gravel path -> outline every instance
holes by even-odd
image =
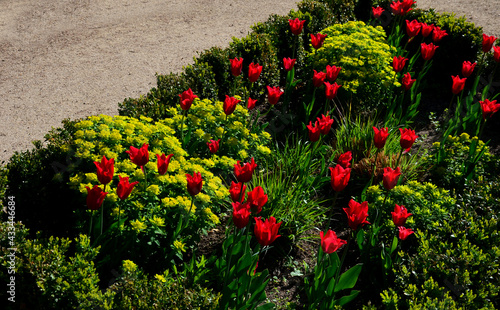
[[[284,14],[296,7],[295,0],[256,0],[250,1],[238,0],[56,0],[0,0],[0,95],[3,107],[0,118],[0,162],[5,161],[16,151],[21,151],[31,148],[31,140],[40,139],[53,127],[58,127],[64,118],[78,118],[101,113],[112,115],[117,114],[117,103],[128,97],[137,97],[155,86],[155,73],[179,72],[184,65],[189,64],[196,53],[212,46],[226,46],[233,36],[241,37],[247,34],[250,26],[256,22],[265,20],[271,13]],[[500,17],[499,0],[418,0],[418,5],[425,8],[431,5],[439,11],[454,11],[459,15],[467,14],[473,22],[484,27],[486,33],[500,36]]]

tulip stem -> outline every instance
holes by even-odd
[[[347,243],[343,253],[342,254],[341,260],[339,265],[336,271],[335,282],[333,290],[333,296],[332,300],[335,300],[335,287],[337,286],[339,279],[340,274],[340,270],[341,270],[346,257],[351,239],[351,234],[349,234],[348,237]]]
[[[104,217],[103,213],[104,207],[104,199],[103,202],[101,206],[101,236],[103,232],[103,225]],[[103,192],[105,192],[106,188],[107,183],[106,185],[105,183],[104,187]]]
[[[187,112],[187,110],[184,110],[183,113],[181,123],[181,146],[183,146],[184,142],[183,127],[185,119]]]
[[[401,149],[400,153],[398,158],[394,169],[396,169],[398,167],[400,160],[402,156],[402,154],[404,150],[405,149]]]
[[[329,213],[328,217],[328,221],[327,225],[325,229],[325,233],[327,232],[330,226],[331,219],[333,215],[333,212],[337,198],[339,194],[339,192],[337,191],[335,191],[335,194],[334,194],[332,206]]]
[[[369,182],[369,186],[371,186],[373,184],[373,180],[375,175],[376,165],[378,154],[380,150],[380,149],[377,148],[375,155],[372,171],[371,177]]]
[[[195,195],[191,196],[191,203],[188,213],[186,214],[187,222],[186,220],[186,225],[187,225],[189,221],[192,208],[194,204],[194,196]]]

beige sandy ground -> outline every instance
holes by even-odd
[[[179,72],[185,64],[189,64],[196,53],[212,46],[226,46],[232,36],[241,37],[246,35],[253,23],[265,20],[270,13],[285,14],[296,7],[295,0],[59,0],[0,0],[0,132],[0,161],[6,161],[14,152],[31,148],[31,140],[40,139],[54,126],[58,127],[64,118],[78,118],[102,113],[112,115],[117,114],[117,103],[128,97],[137,97],[155,86],[155,73]],[[475,23],[484,27],[486,33],[500,36],[500,0],[418,0],[418,4],[424,8],[432,6],[439,11],[453,11],[460,15],[466,14]]]

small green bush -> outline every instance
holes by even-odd
[[[379,105],[381,101],[389,95],[388,90],[394,81],[394,72],[392,68],[392,56],[396,50],[385,42],[385,33],[381,27],[368,26],[361,22],[347,22],[349,23],[333,25],[321,31],[322,34],[327,34],[324,44],[320,49],[311,51],[308,55],[308,60],[317,71],[324,71],[327,65],[334,65],[342,67],[339,76],[338,84],[342,85],[342,89],[352,94],[357,107],[360,102],[365,109],[371,106]]]

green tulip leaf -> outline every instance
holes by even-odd
[[[357,264],[342,274],[335,288],[334,292],[336,293],[342,290],[347,289],[353,288],[357,281],[357,280],[362,268],[362,264]]]

